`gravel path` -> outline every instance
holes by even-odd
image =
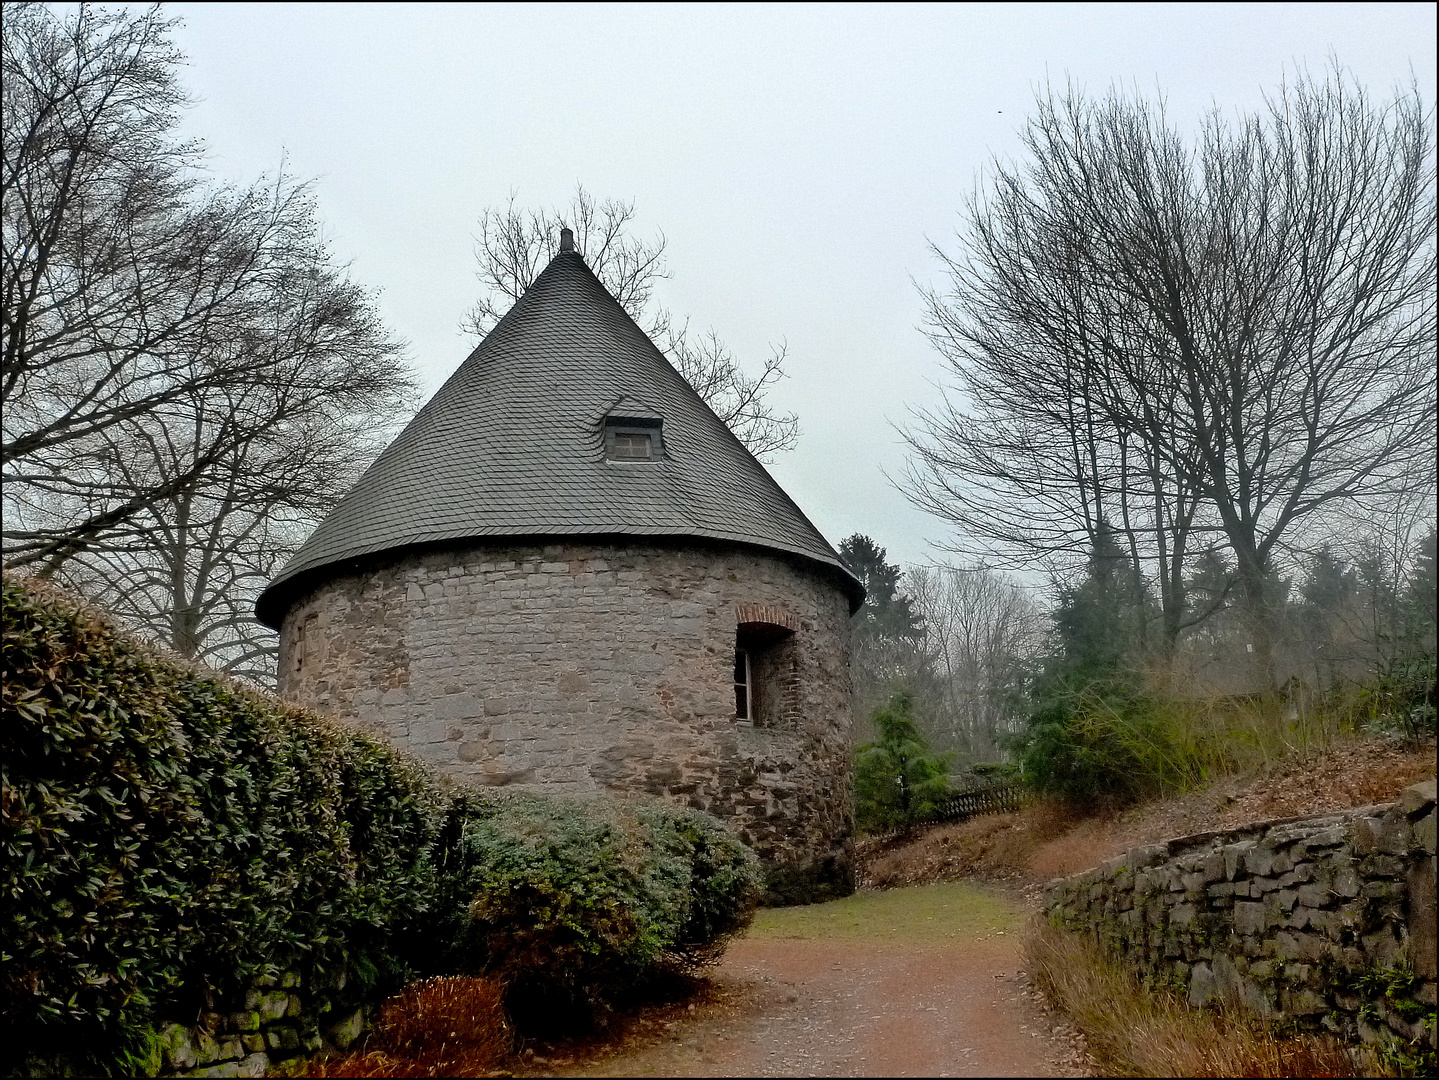
[[[917,916],[923,922],[897,927],[885,914],[905,913],[903,893],[911,894],[920,913],[936,886],[883,893],[883,910],[867,910],[865,897],[839,902],[848,918],[826,922],[825,904],[791,917],[781,913],[732,946],[714,976],[712,993],[696,1008],[678,1008],[620,1051],[565,1068],[541,1059],[531,1063],[535,1072],[574,1076],[1085,1076],[1084,1058],[1066,1024],[1045,1010],[1025,980],[1018,922],[1022,912],[1010,905],[1009,919],[992,913],[1007,901],[986,897],[988,919],[957,927],[942,914]],[[798,932],[786,933],[785,920],[796,918],[806,923]],[[946,900],[963,904],[964,894]]]

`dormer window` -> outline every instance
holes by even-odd
[[[626,398],[619,401],[603,419],[604,458],[613,463],[659,463],[667,457],[664,443],[662,418],[652,410],[633,399]]]
[[[616,430],[613,435],[612,456],[613,460],[646,461],[652,459],[653,441],[651,434]]]

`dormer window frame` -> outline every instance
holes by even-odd
[[[656,419],[621,417],[610,416],[604,420],[604,455],[606,463],[621,465],[655,465],[663,461],[665,457],[661,420]],[[647,457],[632,456],[619,453],[617,436],[642,436],[648,439],[649,453]]]

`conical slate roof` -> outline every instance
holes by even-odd
[[[832,571],[857,608],[864,590],[806,516],[686,382],[573,251],[560,251],[512,308],[331,512],[258,599],[257,616],[277,628],[291,597],[354,558],[409,546],[471,539],[600,536],[696,537],[755,545],[799,556]],[[635,425],[660,424],[661,458],[652,464],[606,461],[605,419]]]

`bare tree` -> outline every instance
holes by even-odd
[[[938,701],[925,703],[935,748],[960,751],[969,761],[993,761],[1001,753],[1005,738],[1020,731],[1025,714],[1024,679],[1043,648],[1046,620],[1029,592],[1001,573],[977,567],[934,566],[911,568],[907,573],[907,590],[924,623],[924,649],[932,676],[928,685]]]
[[[63,20],[39,4],[7,6],[4,26],[3,303],[3,462],[6,499],[6,560],[52,573],[69,559],[140,520],[154,505],[176,497],[256,434],[243,408],[205,428],[207,443],[194,446],[187,468],[117,483],[112,465],[129,438],[177,411],[184,415],[198,398],[239,402],[258,384],[287,382],[287,408],[293,413],[334,391],[305,375],[295,379],[296,364],[340,333],[351,348],[359,342],[353,317],[334,308],[346,289],[320,243],[313,199],[306,188],[283,177],[239,190],[204,185],[196,146],[175,140],[171,133],[184,97],[174,78],[179,59],[159,11],[105,13],[84,5]],[[395,353],[393,342],[375,340],[360,347],[354,368]]]
[[[271,370],[264,382],[238,386],[230,394],[200,393],[114,429],[106,443],[108,487],[96,484],[100,499],[118,489],[139,491],[171,486],[173,492],[78,554],[61,569],[60,577],[179,653],[263,683],[273,674],[274,634],[255,620],[252,605],[262,589],[387,442],[398,422],[413,406],[413,382],[396,361],[393,346],[378,325],[367,296],[351,283],[332,281],[324,307],[330,340]],[[236,442],[225,433],[238,427],[247,436]],[[218,457],[212,448],[223,442],[230,448]],[[170,485],[174,477],[191,477],[187,484]]]
[[[797,417],[777,412],[766,399],[767,392],[783,375],[784,345],[774,347],[756,375],[747,374],[712,329],[702,334],[691,331],[688,319],[680,320],[654,301],[655,284],[670,275],[664,260],[666,241],[662,233],[648,241],[633,235],[634,204],[612,199],[599,201],[579,186],[567,208],[528,210],[519,207],[513,194],[504,208],[488,208],[482,216],[475,250],[482,295],[462,322],[462,328],[477,339],[484,336],[520,297],[557,251],[561,226],[574,230],[576,247],[596,275],[627,312],[658,343],[676,369],[758,458],[791,448],[799,435]]]
[[[1304,76],[1277,91],[1263,115],[1232,123],[1216,112],[1206,119],[1196,150],[1168,127],[1161,107],[1114,93],[1096,104],[1076,92],[1041,97],[1026,130],[1027,169],[996,163],[993,195],[970,204],[966,256],[948,260],[952,288],[930,296],[930,328],[970,396],[948,414],[920,417],[911,490],[917,501],[982,536],[1025,553],[1059,550],[1107,493],[1121,512],[1106,508],[1103,519],[1125,528],[1137,560],[1143,555],[1129,510],[1140,508],[1163,589],[1167,633],[1184,626],[1183,561],[1194,535],[1220,538],[1232,553],[1260,679],[1274,685],[1274,564],[1305,528],[1339,503],[1390,498],[1432,472],[1434,437],[1434,183],[1431,160],[1432,120],[1411,88],[1381,108],[1337,68],[1324,80]],[[985,508],[1012,498],[1014,509],[992,526],[966,499],[972,468]],[[1036,509],[1046,523],[1036,542],[1013,527]]]
[[[406,402],[412,385],[397,343],[380,324],[372,298],[334,265],[322,242],[309,188],[284,176],[239,190],[206,184],[197,146],[176,140],[172,131],[185,98],[175,79],[180,59],[158,10],[106,13],[85,5],[63,18],[39,4],[6,5],[4,26],[3,321],[4,548],[7,561],[78,583],[185,655],[210,657],[225,648],[224,666],[264,661],[246,610],[261,580],[303,537],[295,531],[329,506]]]

